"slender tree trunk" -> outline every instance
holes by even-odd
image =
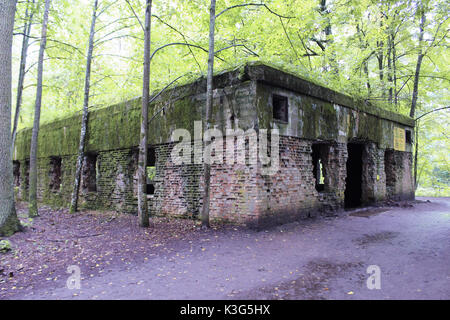
[[[25,73],[29,40],[29,36],[31,32],[32,23],[33,21],[34,9],[33,7],[30,14],[28,6],[25,13],[25,23],[23,31],[24,35],[23,35],[21,55],[19,73],[16,104],[14,120],[13,124],[11,150],[12,153],[14,151],[14,147],[18,125],[18,121],[20,113],[20,109],[22,101],[23,85],[24,85]],[[29,1],[27,1],[27,6],[29,5]],[[32,2],[34,6],[34,0]]]
[[[379,77],[381,88],[381,95],[384,99],[385,96],[385,92],[384,77],[384,70],[383,72],[384,64],[383,43],[382,41],[377,41],[378,54],[377,55],[378,69]]]
[[[211,0],[210,13],[209,40],[208,62],[207,81],[206,106],[205,124],[204,127],[207,131],[210,127],[213,99],[213,79],[214,57],[214,46],[215,18],[216,0]],[[209,226],[210,195],[210,175],[211,167],[209,161],[205,161],[205,155],[204,158],[204,191],[202,212],[201,219],[203,228],[208,228]]]
[[[419,49],[418,56],[415,73],[414,79],[414,83],[410,113],[410,117],[414,118],[417,104],[419,82],[420,72],[423,56],[422,43],[424,35],[425,15],[425,11],[423,7],[423,5],[421,5],[421,19],[419,29],[420,29],[419,36]]]
[[[42,98],[43,67],[45,46],[46,48],[48,18],[51,0],[46,0],[45,3],[44,15],[42,25],[42,29],[38,62],[37,86],[34,121],[31,140],[30,155],[29,188],[29,216],[34,217],[38,215],[37,198],[37,162],[38,140],[40,117],[40,113]]]
[[[366,85],[368,92],[368,97],[372,96],[371,95],[371,89],[369,73],[368,64],[368,58],[363,61],[363,70],[366,77]],[[364,42],[362,38],[362,34],[363,34],[359,26],[359,24],[357,24],[356,27],[361,49],[366,49],[367,47],[367,42]]]
[[[414,190],[417,190],[417,175],[418,163],[419,137],[419,121],[416,121],[415,134],[415,139],[414,166]]]
[[[366,60],[364,63],[364,67],[363,65],[365,75],[366,77],[366,84],[368,95],[369,98],[371,95],[371,89],[369,73],[368,65],[368,61]]]
[[[98,0],[94,0],[93,13],[92,17],[87,56],[85,79],[84,98],[82,119],[78,154],[73,191],[71,200],[70,211],[72,213],[78,211],[78,200],[82,166],[83,166],[85,143],[87,131],[89,106],[90,83],[91,69],[93,51],[94,45],[95,27],[97,16],[97,12]]]
[[[12,44],[16,1],[6,0],[0,0],[0,75],[0,151],[0,236],[9,236],[20,229],[20,224],[16,215],[14,199],[13,178],[12,160],[11,145],[11,85],[12,79],[11,75],[12,53]]]
[[[139,225],[142,227],[149,227],[149,219],[147,198],[146,189],[147,175],[146,171],[147,163],[148,141],[148,112],[150,84],[150,56],[151,34],[151,18],[152,0],[147,0],[146,3],[145,19],[144,34],[144,57],[143,80],[142,108],[141,119],[141,126],[139,150],[138,163],[138,213]]]
[[[332,43],[333,43],[332,36],[332,29],[329,16],[329,12],[327,8],[327,4],[326,0],[321,0],[320,7],[321,14],[326,17],[327,22],[323,31],[324,31],[326,39],[328,45]],[[334,51],[330,51],[332,52],[329,52],[330,58],[330,68],[333,74],[337,76],[339,73],[339,68],[336,62],[336,55]]]
[[[393,77],[393,81],[394,89],[393,87],[394,98],[394,102],[397,112],[398,110],[398,101],[397,82],[397,77],[396,62],[397,58],[396,51],[395,42],[395,38],[393,35],[391,39],[392,47],[392,59]]]
[[[388,66],[387,76],[389,85],[388,94],[388,102],[391,106],[393,102],[393,86],[392,67],[392,45],[391,38],[389,35],[388,39],[388,43],[387,60],[387,68]]]

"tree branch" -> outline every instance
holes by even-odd
[[[252,54],[257,57],[259,57],[259,55],[250,49],[244,44],[234,44],[220,49],[214,52],[215,56],[217,54],[220,52],[230,48],[237,47],[244,47],[246,49]]]
[[[246,4],[241,4],[230,6],[223,10],[215,16],[216,19],[221,15],[226,12],[232,9],[240,7],[253,6],[261,6],[265,8],[271,13],[281,18],[290,19],[296,18],[294,17],[284,16],[277,13],[271,10],[266,4],[262,3],[248,3]]]
[[[178,77],[172,81],[161,90],[154,96],[149,100],[149,104],[151,103],[163,93],[164,93],[166,89],[170,87],[170,86],[181,78],[192,73],[189,73],[182,75]],[[163,108],[162,108],[156,112],[149,121],[149,123],[163,110],[165,109]]]
[[[450,106],[445,106],[447,107],[443,107],[429,111],[430,112],[427,112],[416,118],[415,117],[415,121],[416,121],[427,115],[431,113],[445,109],[449,109],[450,107]]]
[[[132,12],[134,16],[135,16],[139,23],[143,31],[145,31],[144,27],[141,21],[136,13],[134,9],[130,3],[129,0],[126,0],[126,1]]]

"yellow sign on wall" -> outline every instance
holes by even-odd
[[[398,127],[394,127],[394,149],[398,151],[405,151],[405,130],[403,129]]]

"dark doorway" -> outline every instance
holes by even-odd
[[[97,154],[90,153],[86,153],[84,160],[84,163],[82,172],[82,176],[83,184],[82,186],[85,191],[92,192],[96,192],[97,190]]]
[[[61,170],[62,165],[62,161],[61,157],[52,157],[51,156],[50,161],[49,182],[50,180],[49,186],[50,190],[55,191],[59,191],[61,188],[61,178],[62,168]]]
[[[345,200],[344,202],[345,208],[352,208],[357,207],[361,205],[362,187],[362,164],[363,148],[363,144],[348,143],[348,157],[346,165],[347,171],[346,183],[345,196]]]
[[[156,173],[156,155],[155,148],[153,147],[149,147],[147,153],[147,166],[146,171],[147,177],[146,192],[148,195],[152,195],[155,193],[155,189],[154,180]]]

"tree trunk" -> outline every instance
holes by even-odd
[[[368,58],[363,60],[363,70],[366,77],[366,85],[368,93],[368,97],[372,96],[371,95],[371,89],[369,73],[368,64]],[[363,41],[362,36],[362,32],[359,26],[359,24],[357,24],[356,27],[361,49],[366,49],[367,47],[367,42]]]
[[[51,0],[46,0],[45,3],[44,15],[42,25],[42,29],[38,62],[37,86],[35,107],[35,111],[32,134],[31,140],[30,155],[29,188],[29,216],[34,217],[38,215],[37,198],[37,160],[38,140],[40,116],[40,112],[42,99],[43,66],[44,58],[44,53],[46,45],[47,35],[47,29],[49,12]]]
[[[0,151],[0,236],[8,236],[21,229],[16,213],[14,201],[13,176],[12,162],[11,143],[11,85],[12,79],[11,75],[12,47],[14,21],[16,1],[6,0],[0,0],[0,75]]]
[[[416,192],[417,188],[417,176],[418,162],[417,164],[418,158],[419,139],[419,121],[416,121],[415,134],[415,141],[414,160],[414,189]]]
[[[383,63],[384,63],[383,44],[383,42],[381,41],[377,41],[377,46],[378,52],[377,56],[378,68],[379,77],[381,89],[381,95],[384,99],[385,95],[385,91],[384,78],[384,73],[383,71],[384,67]]]
[[[397,82],[397,77],[396,62],[397,58],[396,51],[395,42],[395,38],[393,35],[391,39],[392,47],[392,59],[393,77],[393,81],[394,89],[393,87],[394,97],[394,102],[396,109],[397,112],[398,110],[398,101]]]
[[[389,85],[388,94],[388,102],[391,106],[392,105],[393,101],[393,80],[392,73],[393,75],[392,64],[392,44],[390,34],[388,37],[388,42],[387,61],[387,69],[388,67],[387,76]]]
[[[151,34],[151,18],[152,0],[147,0],[146,3],[144,37],[144,57],[143,80],[142,108],[141,113],[141,125],[140,138],[138,162],[138,213],[139,225],[142,227],[149,227],[149,219],[147,197],[146,191],[147,175],[146,169],[147,165],[148,139],[147,135],[148,131],[148,113],[150,77],[150,56]]]
[[[29,42],[29,38],[31,31],[32,24],[34,12],[34,7],[30,14],[28,6],[25,13],[25,23],[23,31],[24,35],[23,36],[21,54],[17,92],[16,106],[15,111],[12,134],[11,152],[15,151],[14,150],[14,145],[16,137],[18,122],[22,100],[23,87],[25,76],[25,72],[27,57],[28,46]],[[33,0],[32,4],[34,5],[34,0]],[[30,3],[27,1],[27,5]]]
[[[425,15],[425,11],[423,7],[423,5],[421,5],[421,20],[419,28],[420,29],[419,36],[419,49],[418,56],[415,73],[414,79],[414,83],[410,113],[410,117],[414,118],[415,114],[418,96],[418,91],[420,72],[423,56],[422,43],[424,35]]]
[[[214,40],[215,18],[216,0],[211,0],[210,13],[209,40],[208,62],[207,81],[206,104],[206,108],[205,123],[204,127],[207,131],[210,127],[211,118],[213,99],[213,79],[214,57]],[[205,156],[204,159],[204,191],[202,212],[201,219],[203,228],[208,228],[209,226],[210,193],[210,173],[211,167],[209,161],[205,161]]]
[[[78,211],[78,199],[81,176],[81,172],[83,164],[84,156],[85,143],[87,131],[89,104],[90,85],[91,67],[94,44],[95,28],[96,21],[97,17],[97,12],[98,0],[94,0],[93,14],[92,17],[87,56],[85,79],[84,98],[82,119],[78,154],[73,191],[71,200],[70,211],[72,213]]]
[[[326,42],[328,45],[333,43],[332,36],[332,29],[329,16],[329,12],[328,12],[326,0],[321,0],[320,7],[321,14],[326,17],[326,24],[323,30],[325,34],[326,40]],[[330,58],[330,68],[333,74],[337,76],[339,73],[339,68],[336,62],[336,55],[334,51],[330,51],[332,52],[329,52]]]

